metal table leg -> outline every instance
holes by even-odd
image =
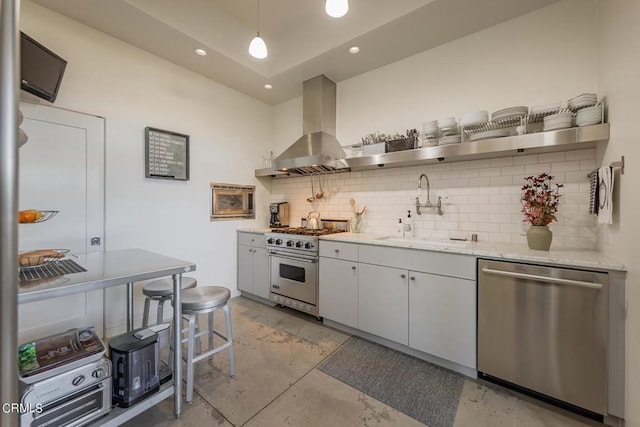
[[[127,285],[127,331],[133,330],[133,306],[134,302],[133,293],[133,282],[128,282]]]
[[[181,295],[182,290],[181,285],[181,280],[182,274],[178,273],[173,275],[173,296],[174,300],[173,321],[173,328],[174,367],[173,377],[174,381],[174,413],[176,418],[181,417],[182,403],[182,396],[181,392],[182,384],[182,331],[182,318]]]

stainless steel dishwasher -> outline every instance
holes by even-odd
[[[478,271],[478,369],[480,377],[500,380],[598,414],[607,415],[607,311],[608,297],[607,274],[603,273],[479,259]]]

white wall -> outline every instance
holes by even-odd
[[[421,128],[423,121],[454,116],[481,109],[489,112],[515,105],[533,106],[557,101],[566,104],[567,99],[584,92],[597,92],[597,0],[565,0],[539,10],[430,50],[339,83],[337,90],[337,136],[343,145],[353,144],[370,132],[402,133],[409,128]],[[319,209],[325,217],[351,215],[349,198],[355,198],[360,208],[367,204],[367,231],[386,233],[393,232],[397,218],[414,208],[418,176],[425,171],[431,179],[432,195],[448,196],[442,218],[429,214],[417,218],[418,235],[448,237],[452,235],[478,233],[480,239],[504,242],[523,243],[519,197],[523,177],[541,172],[549,172],[566,185],[558,223],[553,223],[554,247],[596,248],[597,232],[594,217],[587,214],[588,190],[586,173],[596,167],[595,149],[545,155],[521,156],[499,159],[351,173],[328,178],[336,181],[332,195],[311,206],[305,200],[310,192],[309,177],[274,181],[272,199],[291,201],[294,224],[311,209]],[[279,148],[278,154],[299,136],[301,102],[300,98],[276,106],[275,146]],[[293,135],[285,142],[278,138]]]
[[[600,0],[599,77],[599,91],[607,98],[611,135],[610,140],[602,154],[604,164],[620,160],[620,156],[625,156],[625,175],[616,174],[614,201],[614,225],[603,226],[602,250],[628,266],[627,283],[627,295],[628,309],[626,325],[626,420],[628,426],[640,426],[640,408],[637,404],[640,400],[640,290],[638,286],[640,278],[637,251],[640,234],[637,219],[640,206],[638,195],[638,184],[640,180],[640,172],[637,160],[640,153],[637,112],[640,95],[640,28],[637,23],[640,18],[640,3],[636,0]]]
[[[254,169],[259,167],[262,155],[268,151],[268,141],[272,131],[272,107],[198,75],[123,42],[64,17],[27,0],[22,2],[21,29],[67,60],[68,65],[55,106],[106,117],[106,249],[111,250],[138,247],[197,263],[197,270],[193,275],[203,285],[224,285],[236,293],[236,228],[267,222],[268,189],[254,177]],[[190,135],[190,180],[186,182],[144,179],[144,129],[147,125]],[[257,185],[258,221],[208,221],[209,185],[211,181]],[[107,328],[122,328],[126,317],[123,289],[109,291]],[[261,138],[255,135],[266,135],[267,143]]]

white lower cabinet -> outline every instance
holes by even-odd
[[[264,247],[264,238],[262,234],[242,233],[238,232],[238,269],[237,273],[238,289],[266,299],[268,299],[270,294],[269,259],[267,251]]]
[[[358,267],[357,262],[323,257],[320,261],[320,270],[319,275],[320,279],[319,290],[319,308],[320,316],[325,318],[358,329]]]
[[[416,349],[470,368],[476,369],[476,281],[418,272],[409,272],[409,346]]]
[[[358,328],[364,331],[396,342],[401,344],[408,345],[408,274],[407,270],[383,266],[359,263],[358,290]]]

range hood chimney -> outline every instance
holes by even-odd
[[[272,162],[273,169],[301,174],[325,173],[339,169],[341,164],[340,160],[345,158],[345,153],[335,136],[336,130],[336,84],[324,75],[319,75],[303,82],[303,135]]]

